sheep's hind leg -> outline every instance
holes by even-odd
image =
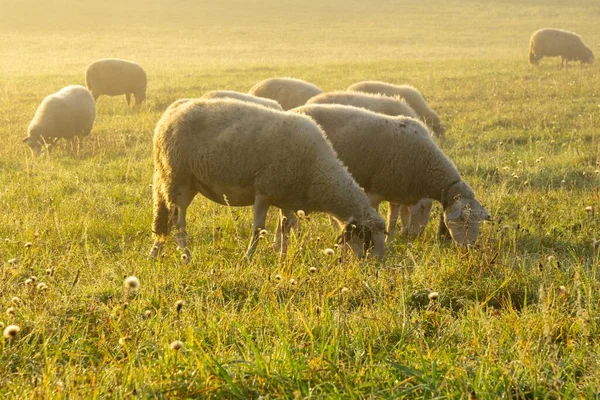
[[[260,232],[265,226],[266,219],[267,213],[270,203],[267,197],[260,195],[256,195],[253,207],[253,212],[254,216],[252,237],[246,253],[246,257],[249,261],[253,256],[255,251],[258,243]]]
[[[298,225],[298,219],[295,214],[292,210],[280,210],[280,217],[276,234],[275,235],[274,248],[280,251],[281,256],[284,257],[286,256],[289,243],[289,237],[291,229],[295,229]]]
[[[402,222],[402,228],[401,235],[405,234],[404,233],[405,229],[408,229],[410,218],[407,207],[397,204],[389,202],[389,205],[387,217],[387,227],[388,233],[386,242],[390,245],[392,244],[394,239],[398,220],[400,216]]]
[[[190,260],[190,252],[187,245],[186,218],[186,212],[194,197],[194,194],[188,189],[184,189],[176,196],[175,203],[175,209],[177,213],[174,225],[176,230],[176,242],[178,247],[182,253],[182,261],[187,264]]]
[[[130,93],[126,93],[126,95],[127,105],[130,106],[131,100],[131,95]]]

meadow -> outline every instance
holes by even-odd
[[[599,57],[600,51],[600,5],[595,0],[551,1],[534,0],[362,1],[225,0],[217,2],[173,0],[83,2],[70,0],[48,2],[0,0],[0,265],[0,327],[16,323],[22,330],[14,340],[0,339],[0,397],[5,398],[579,398],[600,398],[600,133],[600,70],[598,66],[558,69],[559,59],[544,59],[538,69],[527,64],[528,35],[540,27],[558,27],[578,32]],[[250,263],[243,258],[252,225],[251,208],[224,208],[198,195],[188,212],[188,232],[193,261],[183,266],[173,239],[165,245],[165,254],[154,263],[147,256],[152,243],[151,224],[152,138],[154,125],[170,102],[216,89],[247,91],[257,81],[274,76],[292,76],[307,80],[326,90],[342,89],[357,81],[371,79],[418,86],[447,127],[447,140],[439,144],[497,221],[483,225],[477,248],[465,251],[435,236],[439,204],[423,237],[412,241],[398,237],[384,264],[325,255],[337,236],[324,215],[313,215],[293,238],[288,257],[282,261],[267,238]],[[79,155],[60,148],[36,158],[21,140],[42,97],[70,84],[83,84],[86,64],[106,56],[135,60],[145,68],[149,78],[148,101],[140,109],[128,108],[123,96],[98,99],[96,124]],[[142,283],[136,292],[124,290],[123,278],[135,274]],[[271,210],[267,231],[275,231],[275,212]],[[177,339],[184,344],[178,351],[168,345]]]

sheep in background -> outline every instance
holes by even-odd
[[[367,197],[338,159],[322,130],[309,118],[300,114],[279,112],[256,104],[229,99],[200,99],[174,102],[165,112],[157,124],[154,135],[153,231],[157,237],[150,255],[156,258],[168,234],[171,223],[175,226],[178,247],[182,249],[184,260],[189,260],[186,233],[186,210],[196,194],[200,193],[214,202],[231,206],[254,206],[253,232],[246,255],[251,258],[256,248],[260,232],[264,228],[267,211],[271,205],[288,210],[302,210],[306,212],[327,212],[346,222],[346,227],[340,239],[351,246],[358,256],[363,256],[365,246],[373,245],[373,254],[384,257],[384,239],[385,223],[371,206]],[[281,249],[285,255],[286,243]]]
[[[259,104],[268,108],[271,108],[276,110],[283,111],[283,109],[277,101],[266,98],[251,95],[234,91],[226,90],[216,90],[205,93],[202,97],[207,99],[214,98],[224,98],[235,99],[249,102]]]
[[[137,106],[141,105],[146,100],[147,78],[146,73],[142,67],[136,63],[119,59],[102,59],[89,65],[86,70],[86,85],[93,95],[96,101],[100,95],[117,96],[126,95],[127,104],[130,105],[131,101],[131,95],[133,95]]]
[[[440,119],[437,113],[431,109],[422,95],[416,88],[408,85],[395,85],[378,81],[363,81],[350,86],[347,90],[371,93],[381,94],[389,96],[397,96],[405,100],[418,115],[420,119],[428,125],[437,137],[445,139],[445,128],[441,123]]]
[[[399,204],[416,204],[420,199],[427,198],[441,202],[444,210],[443,219],[452,237],[458,244],[463,245],[474,243],[478,235],[480,221],[492,218],[475,198],[473,191],[462,179],[454,164],[439,148],[433,141],[427,128],[420,122],[412,118],[404,117],[390,117],[359,108],[341,105],[329,105],[311,104],[292,110],[309,116],[322,127],[341,160],[367,194],[373,207],[377,208],[378,204],[383,200]]]
[[[38,107],[28,129],[28,135],[22,141],[28,144],[34,152],[39,154],[43,144],[53,144],[61,138],[66,138],[72,147],[72,142],[75,137],[79,138],[80,146],[84,136],[90,135],[96,114],[95,102],[89,90],[80,85],[69,85],[59,91],[44,98]]]
[[[307,104],[338,104],[347,105],[364,108],[374,112],[392,116],[403,116],[417,118],[415,111],[407,104],[403,100],[382,95],[359,92],[353,92],[337,91],[333,92],[323,93],[308,100]],[[390,203],[388,215],[388,242],[392,244],[399,216],[402,221],[402,225],[401,236],[416,236],[421,235],[429,221],[432,207],[432,199],[421,199],[417,204],[409,205],[405,205]]]
[[[293,78],[270,78],[262,81],[256,84],[250,89],[249,94],[260,97],[267,98],[277,101],[281,105],[284,110],[289,110],[304,105],[306,101],[323,92],[320,88],[308,82]]]
[[[561,67],[568,67],[568,61],[579,61],[590,64],[594,63],[594,55],[590,48],[585,45],[580,36],[574,33],[559,29],[546,28],[535,31],[530,37],[529,48],[529,62],[533,65],[538,65],[540,60],[544,57],[561,57]]]

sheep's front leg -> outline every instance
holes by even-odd
[[[264,229],[266,220],[267,213],[270,203],[267,197],[260,195],[256,195],[253,207],[253,213],[254,217],[253,226],[253,230],[251,240],[248,248],[246,253],[246,257],[250,260],[253,256],[257,246],[259,238],[260,231]]]
[[[402,222],[403,230],[408,228],[409,220],[408,210],[406,206],[402,206],[398,204],[393,203],[389,203],[387,218],[387,227],[388,233],[386,242],[389,244],[393,243],[394,238],[398,220],[400,216]]]
[[[298,225],[298,219],[293,211],[289,210],[280,210],[280,217],[277,230],[275,237],[274,247],[279,250],[282,257],[286,256],[289,243],[289,237],[291,229],[295,229]]]

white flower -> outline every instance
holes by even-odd
[[[138,278],[134,276],[128,276],[124,281],[124,285],[126,289],[135,290],[137,290],[140,286],[140,282]]]

